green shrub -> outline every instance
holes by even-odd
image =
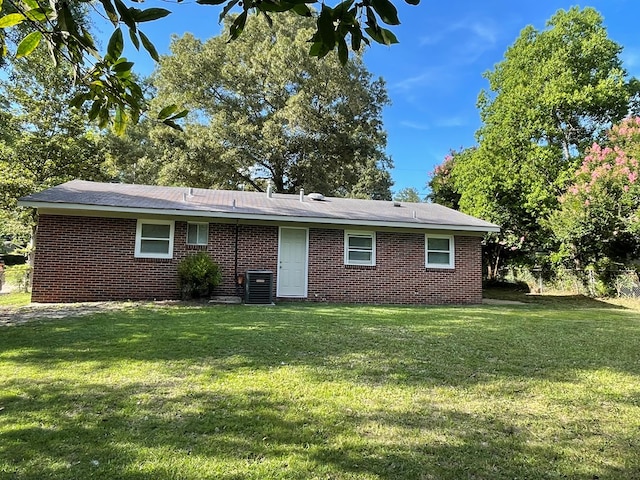
[[[212,293],[214,288],[220,284],[222,278],[219,265],[210,258],[206,252],[200,252],[194,255],[190,256],[183,259],[178,266],[178,283],[182,299],[203,298],[209,297]]]

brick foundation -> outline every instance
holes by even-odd
[[[207,247],[186,245],[186,221],[175,221],[174,255],[172,259],[143,259],[134,257],[136,219],[40,215],[34,266],[32,302],[56,302],[155,299],[175,299],[179,297],[177,285],[177,264],[187,255],[203,249],[221,266],[224,280],[215,293],[223,295],[235,294],[235,263],[236,227],[238,234],[237,271],[242,274],[249,269],[265,269],[274,271],[274,297],[277,270],[278,248],[278,227],[209,223],[209,241]],[[424,304],[472,304],[481,302],[481,246],[479,237],[455,236],[455,269],[424,269],[424,233],[414,232],[402,233],[376,232],[376,267],[344,266],[344,229],[322,228],[309,228],[308,301],[319,301],[353,303]]]

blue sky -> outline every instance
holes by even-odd
[[[395,183],[393,191],[412,186],[425,195],[428,175],[450,150],[475,145],[474,135],[480,124],[476,102],[478,93],[488,85],[482,75],[502,59],[505,52],[527,24],[542,30],[547,20],[559,9],[567,9],[575,5],[595,7],[603,16],[610,38],[624,47],[622,58],[629,75],[640,76],[640,0],[606,0],[583,3],[555,0],[451,0],[447,2],[427,0],[415,7],[396,0],[402,25],[392,28],[401,43],[390,47],[375,45],[365,53],[365,63],[372,73],[385,79],[392,104],[384,111],[384,122],[388,135],[387,152],[396,164],[392,174]],[[143,31],[152,39],[161,54],[168,51],[170,35],[190,32],[203,40],[220,32],[218,22],[219,8],[189,4],[188,0],[182,4],[158,3],[174,12],[170,17],[144,25]],[[154,66],[146,56],[132,56],[132,46],[127,46],[125,53],[137,62],[136,71],[148,74]],[[144,6],[155,6],[156,2],[147,1]]]

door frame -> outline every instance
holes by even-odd
[[[307,298],[308,294],[308,284],[309,262],[309,229],[304,227],[297,227],[279,226],[278,237],[277,279],[276,292],[276,297],[287,298]],[[305,231],[305,257],[304,290],[302,295],[280,295],[280,281],[281,277],[280,273],[282,240],[282,229],[297,230],[301,230]]]

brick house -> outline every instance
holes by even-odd
[[[236,279],[247,270],[268,270],[273,272],[273,295],[276,300],[295,299],[330,302],[408,304],[473,304],[481,302],[481,241],[484,233],[500,231],[497,226],[436,204],[408,203],[323,197],[317,194],[298,195],[101,183],[75,180],[20,199],[19,205],[39,209],[32,287],[32,302],[57,302],[178,298],[177,265],[187,255],[204,250],[221,266],[223,280],[216,293],[222,295],[238,294]]]

